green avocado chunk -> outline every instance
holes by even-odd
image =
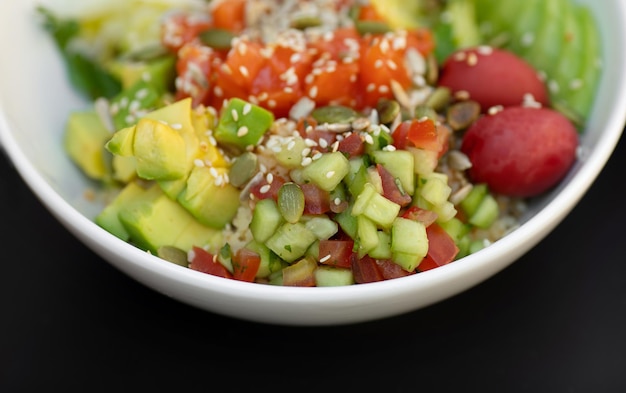
[[[129,190],[125,189],[120,195],[121,200],[115,200],[108,208],[112,209],[108,213],[110,219],[117,209],[117,216],[127,234],[127,241],[144,250],[157,254],[157,250],[163,246],[173,246],[188,252],[193,245],[202,247],[219,243],[221,232],[217,229],[208,227],[200,223],[186,210],[179,204],[168,197],[157,184],[152,184],[149,188],[145,189],[131,183],[126,187],[133,187]],[[96,222],[103,223],[103,216]]]
[[[64,147],[69,156],[76,165],[89,177],[96,180],[109,180],[111,173],[110,156],[103,146],[112,135],[103,124],[98,115],[94,110],[72,112],[68,120],[64,137]]]
[[[259,142],[265,132],[269,130],[274,121],[274,117],[273,113],[261,107],[237,98],[231,98],[223,109],[217,126],[214,133],[214,137],[220,143],[240,151],[244,150],[249,146],[254,146]]]

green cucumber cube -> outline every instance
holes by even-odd
[[[310,164],[304,168],[303,173],[305,179],[312,182],[325,191],[332,191],[343,179],[350,172],[350,163],[343,153],[339,152],[324,153],[319,159],[315,160]]]

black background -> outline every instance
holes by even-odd
[[[0,218],[2,233],[0,260],[0,392],[61,391],[230,391],[359,392],[430,392],[434,391],[531,392],[626,392],[626,211],[623,187],[626,164],[626,143],[622,141],[598,179],[570,215],[538,246],[493,278],[455,297],[412,313],[373,322],[335,327],[288,327],[251,323],[202,311],[168,298],[128,278],[81,244],[45,210],[19,177],[6,158],[0,154]]]

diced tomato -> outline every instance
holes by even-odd
[[[407,33],[406,40],[407,48],[414,48],[418,50],[423,56],[427,56],[434,50],[435,46],[435,42],[432,31],[428,29],[424,28],[417,28],[419,29],[409,30]]]
[[[427,227],[436,221],[438,217],[437,213],[427,209],[423,209],[417,206],[411,206],[407,209],[406,209],[402,215],[403,218],[405,218],[421,222]]]
[[[209,104],[212,96],[213,75],[212,71],[215,60],[219,58],[214,50],[197,42],[190,42],[181,47],[178,53],[176,68],[177,73],[176,86],[176,99],[179,100],[188,97],[192,97],[192,106],[195,107],[201,104]]]
[[[271,183],[268,183],[266,177],[251,186],[249,192],[255,199],[259,200],[269,198],[271,198],[277,201],[278,191],[280,188],[286,181],[283,177],[274,175]]]
[[[401,266],[390,260],[384,259],[386,260],[377,260],[375,261],[378,267],[378,268],[385,280],[398,278],[407,276],[417,273],[414,271],[410,272],[403,269]]]
[[[412,85],[411,77],[405,66],[405,45],[398,45],[396,40],[402,40],[406,37],[400,33],[392,33],[394,34],[372,36],[366,44],[362,45],[361,55],[359,61],[360,71],[359,80],[361,95],[361,107],[375,107],[378,101],[382,98],[393,99],[393,93],[391,85],[391,81],[395,82],[404,89],[408,88]]]
[[[238,250],[232,260],[233,268],[233,278],[237,280],[249,282],[254,282],[257,273],[260,266],[261,259],[258,253],[245,248]]]
[[[341,62],[358,59],[360,55],[361,39],[360,35],[354,27],[342,27],[327,35],[323,35],[309,43],[310,47],[316,51],[316,59],[329,59]]]
[[[358,259],[357,255],[354,251],[354,241],[349,238],[345,240],[320,240],[319,245],[319,253],[320,263],[339,267],[348,268],[352,267],[355,259]]]
[[[229,30],[236,33],[242,31],[245,26],[245,12],[246,0],[223,0],[219,1],[214,1],[211,13],[215,27]]]
[[[233,276],[217,259],[214,255],[199,247],[195,246],[192,249],[189,268],[194,270],[213,275],[226,278],[233,278]]]
[[[376,164],[376,168],[382,182],[383,196],[391,201],[400,205],[401,206],[405,206],[411,203],[412,199],[410,195],[405,192],[401,191],[397,183],[397,179],[381,164]]]
[[[428,252],[426,256],[418,266],[418,271],[426,271],[449,263],[453,261],[458,253],[459,250],[453,239],[448,234],[439,224],[433,223],[426,228],[427,235],[429,243]]]
[[[363,154],[365,145],[364,144],[364,140],[359,133],[354,132],[349,135],[341,140],[338,145],[338,151],[346,154],[349,158],[361,155]]]
[[[305,201],[304,214],[322,214],[326,213],[330,211],[330,193],[327,191],[321,189],[312,183],[305,183],[300,185],[301,190],[303,191]]]
[[[338,61],[330,59],[322,59],[315,62],[313,70],[305,79],[305,92],[308,97],[317,103],[318,106],[332,105],[343,105],[353,107],[357,105],[356,97],[359,66],[355,61],[347,62]]]
[[[212,24],[208,15],[203,15],[195,13],[186,13],[180,12],[167,15],[161,27],[161,42],[165,47],[175,53],[184,45],[195,40],[200,32],[204,31],[210,28]]]
[[[239,97],[244,99],[248,99],[248,94],[255,79],[260,70],[265,66],[267,59],[262,55],[263,51],[263,45],[254,41],[242,38],[238,40],[234,46],[229,51],[224,62],[224,65],[219,69],[220,73],[217,79],[218,86],[220,86],[225,97]]]
[[[399,149],[404,149],[408,146],[411,146],[423,149],[438,152],[440,157],[447,151],[449,144],[451,133],[448,127],[441,125],[437,126],[432,119],[428,118],[407,120],[402,122],[393,130],[392,135],[394,142],[394,146]]]
[[[376,260],[367,255],[362,258],[354,258],[352,265],[352,269],[355,282],[359,284],[371,282],[382,281],[385,279],[376,262]]]

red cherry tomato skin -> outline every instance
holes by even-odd
[[[578,134],[572,123],[557,111],[546,108],[518,107],[510,107],[492,115],[485,115],[477,120],[467,131],[462,142],[461,149],[470,159],[472,166],[468,171],[470,178],[477,183],[486,182],[492,191],[510,196],[527,197],[539,195],[554,186],[564,177],[575,161],[578,142]]]
[[[526,94],[531,94],[534,100],[545,106],[549,106],[549,97],[545,83],[541,80],[537,71],[528,63],[516,55],[506,50],[488,47],[462,49],[449,56],[443,63],[440,76],[439,85],[450,88],[454,94],[465,91],[469,94],[469,98],[479,103],[483,112],[494,106],[514,106],[523,105]]]

